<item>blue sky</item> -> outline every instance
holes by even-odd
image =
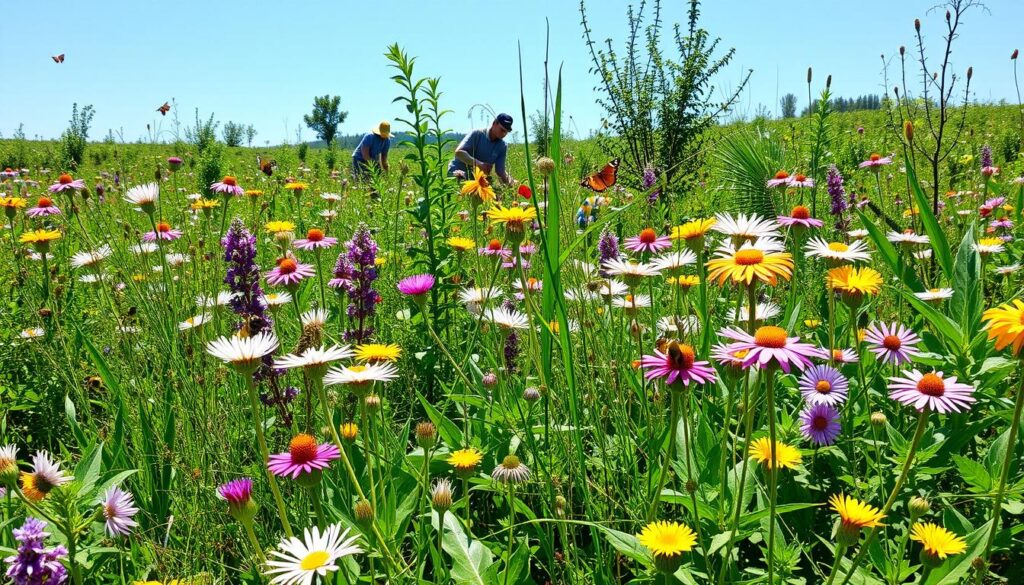
[[[578,5],[574,0],[468,1],[428,2],[409,0],[358,3],[323,0],[287,3],[252,0],[245,2],[179,0],[164,2],[114,0],[103,2],[13,2],[6,4],[0,27],[0,56],[4,81],[0,90],[0,133],[7,138],[21,122],[28,136],[56,137],[66,127],[73,101],[96,107],[91,139],[101,139],[112,128],[130,142],[147,136],[148,122],[164,141],[173,138],[172,115],[162,118],[154,109],[174,97],[182,125],[193,123],[195,107],[202,116],[254,125],[258,132],[254,144],[293,142],[315,95],[338,94],[350,116],[340,129],[344,135],[365,131],[381,119],[395,119],[401,110],[390,102],[398,91],[383,53],[395,41],[416,57],[419,75],[441,76],[448,127],[461,132],[481,125],[479,113],[471,119],[470,112],[481,105],[512,114],[520,131],[517,42],[522,45],[528,111],[542,107],[545,16],[551,25],[550,71],[563,67],[564,111],[573,118],[569,129],[584,135],[600,124],[601,110],[594,102],[594,79],[582,33]],[[737,112],[751,117],[761,103],[776,112],[778,96],[792,91],[806,104],[806,67],[814,67],[816,91],[831,72],[834,94],[849,96],[882,91],[880,54],[895,55],[900,44],[912,45],[914,17],[921,17],[931,54],[938,58],[942,12],[926,13],[936,0],[877,2],[714,0],[703,5],[702,24],[737,52],[732,64],[717,80],[720,94],[736,85],[747,68],[755,71]],[[1024,19],[1024,1],[988,0],[989,13],[973,10],[955,47],[954,66],[959,73],[974,65],[974,96],[982,101],[1016,100],[1009,54],[1022,39],[1017,28]],[[596,40],[614,37],[620,50],[625,36],[625,3],[588,0],[590,24]],[[685,2],[665,2],[665,20],[685,22]],[[49,55],[66,53],[66,62],[57,66]],[[303,127],[301,138],[312,141],[314,133]]]

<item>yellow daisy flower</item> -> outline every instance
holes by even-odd
[[[787,469],[795,469],[802,461],[802,457],[798,449],[776,440],[775,445],[775,462],[779,468]],[[748,450],[750,456],[770,469],[772,468],[771,440],[765,436],[753,442]]]
[[[737,284],[742,283],[750,286],[756,279],[770,285],[776,285],[779,275],[786,280],[791,279],[793,268],[793,259],[790,253],[780,252],[771,247],[762,248],[747,241],[739,248],[722,248],[718,253],[718,257],[707,262],[709,280],[718,280],[718,284],[723,285],[727,279]]]
[[[467,180],[462,184],[461,191],[462,195],[470,195],[472,203],[477,204],[492,201],[495,195],[486,174],[474,167],[473,175],[473,179]]]
[[[654,558],[656,567],[664,573],[672,573],[679,567],[682,553],[692,550],[697,540],[694,531],[686,525],[671,521],[656,521],[647,525],[638,536],[639,543],[649,549]]]
[[[681,275],[677,277],[667,277],[665,281],[669,284],[678,286],[681,289],[685,291],[691,288],[699,285],[700,281],[699,277],[695,275]]]
[[[304,182],[289,182],[284,185],[284,189],[291,191],[296,194],[298,194],[305,190],[309,190],[309,185]]]
[[[452,249],[458,252],[465,252],[474,248],[476,243],[472,239],[464,237],[453,236],[448,238],[446,242]]]
[[[472,475],[478,465],[482,462],[483,456],[481,452],[474,448],[468,448],[455,451],[451,453],[447,461],[454,469],[457,474],[462,477],[467,477]]]
[[[672,228],[670,234],[670,238],[675,241],[684,240],[688,242],[692,240],[696,240],[703,241],[704,236],[712,227],[716,223],[717,219],[713,217],[707,218],[697,219]]]
[[[203,211],[212,210],[220,205],[220,201],[216,200],[207,199],[199,199],[194,202],[190,205],[191,209],[197,211],[201,210]]]
[[[536,219],[536,210],[532,207],[528,207],[524,208],[516,206],[506,208],[500,205],[488,210],[488,215],[493,225],[504,224],[506,231],[510,234],[522,234],[526,223]]]
[[[277,220],[268,222],[264,227],[267,232],[275,234],[285,232],[293,232],[295,229],[295,223],[288,221],[278,221]]]
[[[987,322],[985,326],[989,340],[995,340],[995,348],[999,351],[1011,345],[1011,352],[1015,355],[1019,355],[1024,344],[1024,302],[1015,298],[1011,303],[1004,304],[987,310],[983,313],[983,320]]]
[[[840,525],[837,535],[838,542],[845,546],[851,546],[857,543],[862,529],[880,526],[884,516],[879,509],[841,493],[830,497],[829,502],[832,508],[840,517]]]
[[[933,563],[939,564],[949,556],[962,553],[968,548],[965,540],[945,528],[932,523],[915,523],[911,531],[910,539],[922,544],[923,549],[922,560]]]
[[[827,273],[826,281],[828,288],[841,293],[844,301],[852,306],[858,306],[865,295],[873,295],[879,292],[883,282],[881,274],[877,271],[869,267],[855,268],[848,266],[844,266],[832,269]]]
[[[378,362],[383,361],[392,362],[397,361],[401,353],[401,347],[396,344],[375,344],[364,344],[358,345],[355,349],[355,356],[357,360],[364,362]]]
[[[340,435],[342,439],[348,442],[353,442],[356,438],[358,434],[359,428],[355,423],[349,422],[340,425],[339,428]]]

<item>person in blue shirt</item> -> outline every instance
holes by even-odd
[[[382,121],[370,132],[365,134],[352,154],[353,176],[358,179],[368,177],[370,164],[376,164],[385,172],[389,170],[388,155],[391,140],[390,125],[389,121]]]
[[[485,175],[491,175],[492,169],[505,184],[512,184],[513,180],[506,170],[506,162],[507,146],[503,139],[511,132],[513,120],[510,115],[501,112],[494,120],[489,128],[475,130],[465,136],[456,149],[454,158],[448,166],[448,175],[453,176],[458,170],[466,177],[473,177],[473,168],[479,168]]]

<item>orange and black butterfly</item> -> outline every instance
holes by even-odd
[[[59,64],[64,62],[65,58],[65,54],[61,52],[61,54],[55,56],[51,56],[54,62]]]
[[[165,102],[162,106],[158,107],[156,111],[160,112],[162,116],[165,116],[168,111],[170,110],[171,106],[168,102]]]
[[[274,171],[277,167],[276,161],[271,159],[264,159],[259,155],[257,155],[257,163],[261,171],[267,176],[272,176]]]
[[[589,175],[581,181],[580,185],[589,189],[600,194],[617,183],[617,173],[620,162],[619,157],[606,164],[600,172]]]

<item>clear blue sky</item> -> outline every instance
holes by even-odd
[[[582,34],[578,5],[574,0],[470,1],[426,2],[410,0],[359,3],[324,0],[297,2],[195,0],[74,2],[64,1],[6,2],[0,24],[0,63],[4,64],[0,89],[0,133],[7,138],[21,122],[28,136],[56,137],[66,127],[73,101],[96,108],[91,139],[100,140],[112,127],[130,141],[147,136],[146,123],[162,131],[160,139],[171,139],[172,115],[162,118],[154,109],[174,97],[182,124],[192,124],[196,107],[202,115],[254,125],[258,132],[254,144],[292,142],[314,95],[338,94],[350,116],[340,129],[345,135],[365,131],[382,118],[394,119],[401,110],[390,102],[398,92],[383,54],[387,45],[396,41],[416,57],[419,75],[441,75],[449,127],[460,132],[482,124],[468,116],[477,103],[513,114],[520,131],[517,42],[522,44],[528,111],[542,107],[545,16],[551,21],[551,73],[563,65],[564,109],[582,136],[600,124],[601,111],[594,103],[594,79]],[[703,5],[702,25],[738,51],[732,64],[718,79],[719,94],[736,85],[745,70],[755,70],[738,112],[750,117],[761,103],[776,112],[778,96],[791,91],[806,105],[805,68],[814,67],[817,88],[831,72],[834,94],[850,96],[882,91],[880,54],[895,55],[900,44],[913,44],[913,19],[921,16],[932,56],[939,56],[942,13],[925,14],[938,0],[879,2],[712,0]],[[1024,44],[1019,27],[1024,20],[1024,0],[988,0],[989,13],[978,10],[969,13],[954,55],[957,72],[973,64],[975,97],[981,101],[1016,100],[1009,56],[1017,43]],[[620,50],[624,39],[625,3],[588,0],[590,22],[596,40],[614,37]],[[685,2],[666,1],[665,20],[685,22]],[[67,60],[59,66],[49,56],[64,52]],[[302,139],[313,140],[313,131],[303,128]]]

